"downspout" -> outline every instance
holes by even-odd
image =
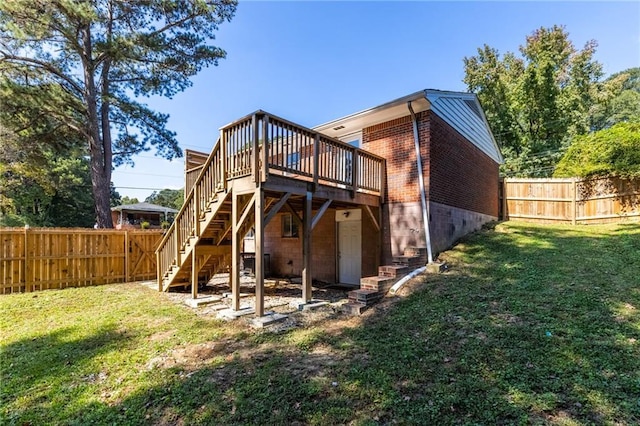
[[[433,257],[431,245],[431,240],[429,224],[429,208],[426,199],[424,180],[420,148],[420,143],[418,129],[417,118],[412,107],[411,101],[408,101],[407,105],[412,119],[414,139],[416,155],[416,160],[418,172],[418,179],[421,199],[423,219],[426,243],[428,263],[433,263]]]

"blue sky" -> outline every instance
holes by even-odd
[[[462,58],[473,55],[485,43],[503,52],[516,51],[527,35],[541,26],[564,25],[578,48],[593,38],[599,43],[596,59],[602,62],[606,75],[640,65],[640,2],[307,2],[240,1],[235,19],[221,26],[214,44],[227,50],[227,58],[220,61],[219,66],[205,69],[193,79],[194,86],[171,99],[151,98],[146,100],[149,106],[161,112],[170,114],[169,128],[175,132],[182,148],[209,151],[217,139],[220,127],[259,108],[309,127],[427,88],[446,90],[465,90]],[[151,151],[134,158],[136,165],[119,167],[114,171],[113,180],[119,193],[144,200],[153,190],[132,188],[182,188],[184,164],[181,159],[170,161],[155,157]]]

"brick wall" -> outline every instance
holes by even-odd
[[[271,274],[275,276],[300,276],[302,272],[302,238],[282,238],[281,233],[282,213],[278,213],[265,229],[265,252],[270,255]],[[312,236],[312,279],[333,283],[337,279],[336,258],[337,227],[335,220],[335,209],[328,209],[314,229]],[[379,264],[380,242],[377,232],[368,215],[363,212],[362,217],[362,276],[376,275]],[[299,232],[303,232],[300,226]]]
[[[418,175],[417,171],[415,147],[411,117],[407,116],[363,129],[363,135],[362,148],[386,159],[386,189],[385,203],[411,202],[419,199]],[[418,128],[421,142],[427,140],[429,133],[429,122],[426,113],[418,113],[419,124]],[[428,159],[428,144],[421,144],[421,154],[423,159]],[[427,164],[423,162],[423,172],[427,178]]]
[[[498,164],[490,158],[474,145],[470,143],[454,129],[434,113],[429,113],[431,132],[429,142],[431,155],[430,164],[429,199],[435,202],[497,217],[499,205],[498,196]]]
[[[302,227],[299,226],[300,237],[288,238],[282,238],[282,213],[278,213],[269,223],[265,230],[265,253],[269,253],[272,276],[301,276],[303,260],[302,255]],[[312,235],[312,278],[327,282],[335,282],[336,270],[335,262],[336,240],[335,213],[328,209],[314,229]]]
[[[422,216],[420,204],[420,197],[412,121],[410,115],[363,129],[362,148],[386,159],[386,184],[385,197],[382,215],[382,264],[391,263],[391,257],[401,255],[407,246],[425,246]],[[428,181],[428,152],[429,144],[424,142],[428,140],[430,125],[427,112],[417,113],[418,123],[418,128],[421,144],[421,154],[426,185]]]
[[[446,248],[464,233],[477,228],[477,224],[498,215],[498,165],[430,110],[417,114],[423,172],[427,198],[438,204],[437,215],[431,214],[431,228],[438,241],[434,242],[438,250]],[[425,247],[425,238],[419,189],[412,122],[410,115],[363,129],[363,148],[387,159],[385,204],[383,208],[382,263],[389,263],[392,256],[401,255],[406,246]]]

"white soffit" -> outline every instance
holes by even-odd
[[[429,109],[428,101],[426,100],[424,91],[420,91],[373,108],[361,111],[315,127],[312,129],[331,137],[337,138],[360,131],[364,128],[410,115],[407,104],[410,100],[415,113],[421,112]]]
[[[503,161],[499,148],[491,132],[485,116],[475,95],[470,93],[456,92],[449,92],[429,89],[424,91],[431,105],[431,110],[435,113],[477,147],[491,158],[498,163],[502,163]]]

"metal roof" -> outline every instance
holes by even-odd
[[[407,103],[411,102],[413,108],[416,113],[430,109],[473,144],[498,163],[502,163],[503,161],[499,148],[493,136],[481,106],[475,94],[471,93],[446,91],[427,89],[397,99],[375,107],[361,111],[315,127],[313,129],[329,136],[337,138],[360,131],[366,127],[409,115]]]

